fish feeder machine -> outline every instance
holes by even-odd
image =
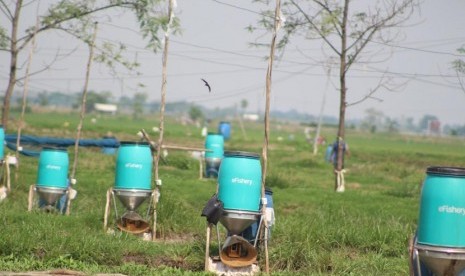
[[[218,126],[218,133],[222,135],[224,138],[224,140],[229,140],[231,136],[231,126],[230,122],[222,121],[221,121]]]
[[[28,211],[32,211],[34,200],[34,195],[37,193],[39,197],[38,202],[39,208],[48,211],[58,211],[62,213],[68,212],[69,206],[68,196],[69,186],[68,176],[69,160],[67,149],[62,148],[45,147],[40,151],[37,178],[36,184],[30,186],[29,194]]]
[[[207,149],[205,152],[205,177],[210,178],[217,178],[219,169],[224,153],[224,140],[223,135],[214,133],[208,133],[205,142],[205,148]]]
[[[5,136],[4,129],[2,125],[0,125],[0,162],[1,172],[0,174],[2,178],[1,183],[2,184],[0,187],[3,186],[7,189],[7,192],[9,192],[11,188],[10,185],[10,181],[9,164],[15,164],[17,159],[13,156],[6,156],[5,158],[4,151],[4,146]],[[11,162],[10,159],[14,159],[14,162]],[[0,201],[1,199],[1,193],[0,195]]]
[[[209,201],[202,212],[202,216],[206,216],[209,223],[207,229],[206,260],[205,269],[211,271],[213,265],[218,266],[214,259],[218,261],[218,257],[214,257],[210,258],[209,254],[210,238],[210,227],[219,221],[226,229],[227,235],[222,246],[218,226],[216,227],[219,249],[219,257],[221,264],[231,269],[239,268],[251,267],[256,263],[258,251],[257,246],[258,234],[253,242],[243,236],[243,232],[254,224],[259,223],[259,227],[263,227],[260,208],[262,180],[260,159],[258,154],[243,152],[225,152],[220,166],[218,178],[218,193],[213,197]]]
[[[122,231],[134,234],[140,234],[149,232],[150,228],[149,222],[150,212],[150,206],[145,216],[140,215],[137,211],[142,204],[149,198],[152,200],[155,193],[151,190],[152,167],[152,154],[148,143],[142,142],[127,142],[121,142],[117,155],[114,187],[107,190],[107,197],[104,221],[104,229],[106,232],[112,201],[115,212],[116,227]],[[120,217],[115,197],[119,199],[120,205],[125,209]]]
[[[418,228],[410,246],[410,269],[411,275],[419,276],[440,275],[465,275],[465,186],[465,168],[449,167],[428,167],[426,171],[426,177],[423,183],[421,194]]]
[[[5,134],[4,129],[2,125],[0,125],[0,179],[1,177],[0,184],[0,202],[4,199],[11,190],[10,165],[17,165],[17,156],[8,154],[5,156],[4,146],[5,144]]]

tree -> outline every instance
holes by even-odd
[[[94,91],[90,91],[87,93],[86,100],[86,104],[85,108],[86,112],[91,112],[95,110],[95,107],[94,107],[96,103],[108,103],[108,101],[111,97],[111,92],[106,91],[104,92],[98,93]],[[76,106],[80,106],[82,101],[80,93],[77,94],[76,99],[77,103]]]
[[[133,117],[137,119],[138,118],[143,114],[144,103],[146,102],[147,98],[147,94],[143,93],[136,93],[134,96],[132,103],[133,111]]]
[[[452,64],[453,68],[456,72],[459,84],[463,92],[465,92],[465,61],[460,59],[457,59],[452,62]],[[462,48],[457,49],[457,51],[461,54],[465,54],[465,46],[460,47]]]
[[[283,49],[293,36],[302,36],[306,39],[317,38],[322,39],[324,44],[337,58],[339,67],[339,91],[340,97],[339,106],[339,121],[337,135],[339,144],[336,165],[334,169],[336,177],[336,191],[344,191],[343,170],[343,145],[345,138],[345,121],[346,109],[349,105],[358,103],[371,97],[378,89],[387,85],[385,80],[381,79],[376,87],[367,92],[365,97],[351,104],[347,103],[347,76],[351,67],[358,62],[366,62],[370,59],[362,59],[366,47],[376,39],[382,43],[392,42],[396,38],[395,34],[387,31],[400,27],[409,18],[417,4],[417,0],[393,0],[367,1],[357,7],[357,11],[349,12],[349,8],[353,8],[352,0],[337,1],[333,0],[288,0],[284,2],[282,12],[286,18],[285,32],[278,45]],[[270,31],[275,16],[271,16],[267,12],[259,23]]]
[[[200,108],[196,106],[192,105],[189,110],[188,115],[189,113],[189,118],[195,122],[196,122],[204,117],[204,116]]]
[[[399,130],[399,124],[397,120],[387,117],[386,116],[385,123],[386,127],[388,132],[391,133],[397,133]]]
[[[37,97],[38,103],[40,106],[44,106],[48,105],[49,101],[49,96],[47,92],[45,90],[44,92],[40,92]]]
[[[428,130],[430,122],[438,120],[437,116],[429,114],[426,114],[420,119],[419,124],[419,129],[422,131],[426,132]]]
[[[38,0],[23,2],[23,0],[12,1],[0,0],[0,11],[9,23],[9,26],[0,26],[0,51],[5,51],[10,54],[9,77],[2,108],[2,124],[6,130],[9,117],[10,100],[16,84],[19,80],[17,75],[19,54],[32,40],[35,35],[40,35],[51,30],[57,30],[62,31],[88,44],[90,40],[94,22],[98,20],[96,16],[110,10],[116,9],[133,12],[137,18],[142,36],[148,40],[147,46],[155,50],[160,49],[161,41],[158,37],[158,32],[166,28],[167,22],[167,15],[160,15],[158,8],[162,0],[129,0],[115,1],[111,0],[101,1],[62,0],[50,6],[44,14],[40,15],[41,20],[38,29],[34,32],[34,27],[26,28],[24,32],[20,35],[21,11]],[[111,67],[118,63],[129,69],[134,69],[138,64],[124,60],[122,53],[125,49],[124,43],[115,46],[106,42],[96,48],[96,61],[104,63]],[[178,30],[178,20],[172,26],[174,32]]]
[[[131,108],[132,104],[132,99],[130,97],[126,96],[121,96],[118,101],[119,110],[120,109],[125,109],[129,110]]]
[[[241,102],[241,108],[243,113],[245,113],[245,111],[248,106],[248,101],[246,99],[242,99]]]
[[[384,117],[384,114],[380,111],[377,110],[373,108],[368,108],[370,109],[365,110],[365,114],[366,114],[361,124],[361,128],[367,130],[368,130],[372,133],[375,133],[381,125]]]
[[[248,101],[246,99],[242,99],[240,103],[241,109],[241,113],[238,119],[239,119],[239,123],[243,137],[247,140],[247,134],[243,123],[243,119],[245,112],[246,109],[248,105]]]

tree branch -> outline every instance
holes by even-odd
[[[13,15],[9,8],[8,9],[8,5],[4,2],[6,1],[1,0],[0,3],[0,11],[7,17],[9,21],[12,21],[13,19]]]
[[[339,29],[342,25],[342,23],[339,19],[338,16],[334,14],[334,11],[330,9],[328,3],[323,3],[317,0],[313,0],[314,2],[320,6],[330,15],[334,18],[336,18],[336,23],[335,21],[331,21],[332,24],[339,37],[343,36],[342,35],[342,31]]]
[[[313,21],[303,10],[294,0],[291,0],[291,2],[301,13],[305,18],[310,25],[315,29],[318,34],[327,44],[336,54],[340,56],[341,54],[339,50],[330,42],[325,34],[315,25]]]
[[[47,70],[51,69],[53,64],[64,57],[68,57],[69,56],[76,51],[76,48],[74,49],[68,53],[64,54],[59,54],[59,51],[56,53],[52,61],[51,61],[46,64],[45,64],[43,68],[36,71],[32,72],[27,75],[31,76],[36,75]],[[24,76],[20,78],[15,79],[17,83],[22,83],[20,82],[28,76]]]
[[[60,19],[52,22],[51,24],[46,24],[37,30],[37,34],[47,30],[55,28],[58,29],[58,26],[63,23],[71,20],[84,17],[105,10],[118,7],[124,8],[127,7],[135,7],[139,5],[131,2],[121,2],[100,7],[90,10],[85,11],[81,11],[81,13],[77,14],[73,14],[69,16]],[[28,33],[28,34],[18,39],[18,43],[22,41],[22,43],[17,47],[20,52],[31,40],[34,35],[33,33]]]
[[[387,74],[387,70],[386,70],[381,77],[379,82],[378,83],[375,88],[371,89],[369,93],[360,99],[351,103],[346,104],[348,107],[351,106],[358,104],[368,99],[373,99],[382,102],[383,100],[379,98],[373,96],[379,89],[383,88],[389,91],[395,91],[401,89],[402,87],[407,85],[407,83],[411,80],[407,80],[399,84],[395,84],[393,80],[390,78],[385,79],[385,78]]]
[[[400,19],[390,23],[389,22],[397,18],[400,13],[401,13],[409,6],[415,1],[413,0],[406,0],[398,7],[393,6],[391,12],[381,19],[381,11],[378,9],[374,15],[367,17],[373,18],[373,24],[367,27],[357,36],[355,40],[351,45],[347,47],[347,51],[355,47],[354,51],[347,63],[346,72],[356,60],[359,55],[367,45],[368,43],[372,41],[374,35],[382,29],[397,26],[403,22],[409,17],[408,15],[404,16],[404,19]],[[412,12],[411,10],[409,16]]]
[[[464,82],[460,75],[459,76],[459,71],[456,70],[457,77],[460,87],[463,93],[464,92],[465,94],[465,87]]]

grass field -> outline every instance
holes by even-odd
[[[350,145],[351,156],[346,159],[346,193],[335,193],[332,166],[324,161],[324,146],[315,157],[311,145],[304,140],[303,126],[272,122],[267,185],[272,188],[276,219],[270,243],[270,267],[273,275],[408,275],[407,248],[408,240],[416,229],[420,188],[428,165],[465,167],[465,140],[461,138],[449,138],[360,133],[349,129],[346,139]],[[170,151],[166,163],[161,164],[160,175],[163,183],[158,211],[158,241],[146,242],[125,233],[108,234],[103,231],[103,220],[106,190],[114,184],[115,162],[116,156],[102,154],[98,148],[80,148],[77,176],[78,197],[72,202],[71,216],[51,214],[35,210],[27,213],[27,197],[29,186],[36,181],[38,158],[21,156],[17,182],[13,180],[11,193],[0,205],[0,271],[33,271],[66,268],[90,274],[101,273],[121,273],[131,275],[203,275],[206,220],[199,215],[205,203],[216,190],[216,181],[211,179],[198,180],[199,164],[184,151]],[[150,130],[159,124],[157,118],[148,118],[135,121],[128,117],[98,117],[95,123],[91,122],[92,115],[85,120],[83,138],[98,138],[110,132],[120,140],[138,140],[137,131],[145,128],[154,139],[158,136]],[[36,114],[27,118],[28,125],[22,133],[46,136],[74,138],[78,114]],[[247,139],[244,138],[237,124],[232,121],[232,139],[225,144],[225,150],[239,150],[261,153],[263,138],[263,125],[253,123],[246,124]],[[166,122],[165,144],[202,147],[204,142],[197,127],[190,125],[185,126],[170,117]],[[337,133],[333,127],[322,132],[331,142]],[[70,165],[73,159],[73,149],[69,147]],[[214,242],[212,252],[218,249]],[[265,259],[259,258],[262,266]],[[210,126],[216,128],[217,121]]]

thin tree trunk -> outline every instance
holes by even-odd
[[[16,150],[15,154],[16,158],[16,162],[15,179],[16,183],[18,181],[19,167],[19,153],[21,149],[20,143],[21,133],[24,126],[25,122],[24,118],[27,105],[28,88],[29,80],[29,74],[35,49],[36,43],[36,36],[39,25],[39,17],[37,17],[35,26],[34,33],[29,53],[27,66],[26,68],[25,79],[22,98],[22,108],[17,131]]]
[[[166,32],[164,38],[164,47],[162,61],[162,79],[161,94],[160,113],[159,136],[154,164],[155,191],[156,195],[153,202],[154,221],[153,225],[152,234],[152,240],[156,239],[157,204],[158,198],[161,181],[159,178],[159,163],[162,152],[164,131],[164,120],[165,108],[166,96],[167,74],[167,64],[168,58],[169,40],[170,30],[174,17],[173,9],[174,7],[174,0],[169,0],[168,12],[169,20]]]
[[[346,101],[346,75],[347,65],[346,61],[347,47],[347,26],[348,14],[349,0],[344,0],[343,20],[341,26],[342,31],[341,36],[341,43],[340,66],[340,107],[339,120],[337,140],[338,145],[337,150],[337,161],[335,171],[336,176],[335,183],[335,191],[343,192],[345,188],[344,185],[344,181],[341,182],[341,177],[343,181],[343,162],[345,131],[345,123]]]
[[[276,0],[274,28],[271,45],[267,71],[266,78],[266,96],[265,115],[264,122],[265,120],[264,133],[264,142],[262,150],[262,176],[261,193],[262,199],[266,198],[265,191],[268,157],[269,133],[270,129],[269,124],[270,102],[272,77],[272,70],[275,53],[276,41],[277,33],[279,29],[281,24],[280,11],[280,0]],[[269,274],[269,263],[268,244],[266,239],[268,238],[266,232],[268,231],[268,227],[266,217],[266,204],[262,204],[261,214],[263,218],[264,231],[265,253],[265,272]]]
[[[77,133],[74,148],[74,157],[72,170],[70,176],[70,184],[68,188],[68,196],[66,210],[66,215],[70,215],[70,208],[71,200],[70,196],[71,192],[71,185],[77,183],[75,178],[77,166],[79,149],[79,141],[81,136],[83,123],[84,118],[86,110],[86,100],[89,80],[90,76],[90,72],[93,59],[95,43],[98,28],[98,24],[99,23],[95,22],[94,31],[92,38],[89,45],[90,49],[86,72],[85,82],[82,95],[80,119],[77,129]]]
[[[319,137],[321,132],[322,120],[324,113],[324,109],[326,100],[326,96],[329,85],[330,79],[330,75],[331,67],[329,67],[327,73],[327,81],[325,89],[323,96],[323,99],[321,104],[318,122],[317,128],[314,141],[313,150],[313,155],[317,155],[318,149],[318,143]]]
[[[17,0],[14,15],[12,19],[12,27],[10,45],[10,69],[8,85],[5,94],[2,110],[2,124],[6,133],[7,130],[9,117],[10,102],[13,91],[16,83],[17,63],[18,54],[17,39],[17,35],[19,27],[19,23],[20,13],[22,8],[22,4],[23,0]]]
[[[82,133],[83,121],[85,116],[86,108],[86,100],[88,88],[91,67],[93,59],[94,51],[94,46],[98,28],[98,23],[96,22],[94,27],[94,31],[92,39],[90,43],[90,49],[86,72],[85,82],[82,95],[80,119],[77,129],[77,133],[74,148],[74,157],[72,171],[70,177],[72,179],[76,178],[75,177],[77,167],[78,157],[79,141]]]

